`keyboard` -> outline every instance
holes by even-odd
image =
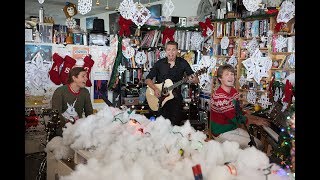
[[[263,129],[277,142],[278,142],[279,135],[273,130],[269,127],[265,126],[263,126]]]

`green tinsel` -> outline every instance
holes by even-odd
[[[110,79],[108,86],[108,89],[111,90],[114,85],[116,78],[118,74],[118,68],[121,62],[122,58],[122,37],[118,37],[118,44],[117,55],[114,63],[113,68]]]

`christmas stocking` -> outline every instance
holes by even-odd
[[[73,69],[71,68],[75,65],[76,61],[76,60],[71,57],[67,55],[66,54],[64,64],[61,71],[60,75],[60,79],[62,83],[63,84],[67,84],[68,77],[70,69]]]
[[[86,69],[87,73],[87,76],[88,80],[86,81],[86,85],[87,87],[91,87],[92,85],[90,78],[89,79],[90,75],[91,69],[94,64],[94,62],[91,58],[91,56],[86,56],[84,59],[84,63],[83,68]]]
[[[64,60],[63,58],[56,53],[54,53],[52,57],[53,58],[53,62],[54,62],[50,71],[49,70],[49,74],[51,81],[57,85],[61,84],[61,81],[59,75],[59,71],[60,67]]]

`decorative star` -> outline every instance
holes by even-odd
[[[260,83],[261,78],[264,77],[268,77],[268,72],[271,68],[272,64],[272,60],[268,57],[263,57],[262,54],[259,49],[256,49],[256,50],[251,57],[243,61],[242,62],[244,66],[247,70],[247,80],[251,80],[252,77],[257,83]]]

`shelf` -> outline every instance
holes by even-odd
[[[275,55],[290,55],[296,53],[294,52],[270,52],[270,54]]]
[[[242,38],[239,36],[227,36],[225,37],[232,38]],[[216,38],[221,39],[225,36],[220,36]]]
[[[279,32],[274,34],[275,35],[280,35],[291,36],[295,36],[295,33],[282,32]]]

